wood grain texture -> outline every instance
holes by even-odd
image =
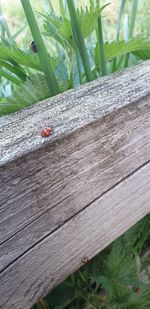
[[[14,309],[30,308],[34,301],[48,293],[50,289],[66,278],[67,275],[79,268],[82,264],[82,259],[85,255],[91,258],[124,232],[131,226],[143,217],[150,212],[150,162],[136,172],[109,191],[67,222],[61,227],[21,257],[4,271],[0,276],[0,287],[1,295],[0,300],[1,304],[1,308]]]
[[[89,123],[114,110],[127,105],[127,104],[132,103],[136,100],[149,94],[150,74],[150,61],[147,61],[137,66],[101,79],[91,82],[75,90],[72,90],[49,99],[37,104],[30,108],[21,111],[9,116],[0,117],[0,132],[1,136],[0,161],[1,165],[20,156],[46,145],[68,133],[70,133],[79,128]],[[54,128],[54,132],[52,136],[46,140],[41,139],[39,132],[42,128],[47,126],[51,126]]]
[[[150,97],[137,102],[132,106],[128,106],[106,116],[102,121],[98,121],[59,141],[53,145],[49,145],[45,148],[14,161],[1,168],[1,186],[0,229],[0,239],[1,243],[5,241],[40,217],[42,215],[46,214],[42,219],[44,226],[47,221],[46,233],[60,225],[63,221],[67,220],[73,215],[134,170],[150,159],[150,110],[149,106],[150,102]],[[41,218],[35,223],[41,226]],[[54,206],[55,210],[47,214]],[[43,238],[43,229],[40,237]],[[62,212],[60,216],[60,209],[64,209]],[[27,250],[24,246],[22,250]],[[48,214],[49,219],[46,219]]]
[[[57,98],[51,99],[49,103],[43,103],[43,113],[41,113],[41,103],[36,105],[37,115],[35,108],[23,111],[14,115],[2,118],[1,128],[2,132],[2,165],[0,169],[0,193],[1,197],[0,216],[0,243],[2,243],[39,218],[43,214],[42,220],[46,226],[40,235],[40,239],[65,221],[112,186],[148,160],[150,151],[150,110],[149,106],[150,98],[148,94],[150,75],[147,68],[150,62],[134,68],[135,74],[133,78],[133,69],[128,70],[123,73],[104,78],[104,80],[95,81],[96,85],[92,83],[78,90],[64,94],[57,97],[62,97],[61,109],[55,111],[55,105]],[[43,126],[44,121],[48,123],[51,114],[51,118],[60,128],[63,124],[62,136],[57,135],[57,125],[54,129],[54,136],[44,140],[40,137],[38,128]],[[44,214],[57,206],[59,215],[49,213],[50,218],[55,217],[50,223]],[[69,127],[71,115],[74,117],[73,126]],[[59,208],[63,209],[65,204],[65,211],[60,214]],[[35,140],[37,145],[37,150],[33,151]],[[37,236],[35,236],[33,243],[37,243]],[[22,250],[27,250],[28,244]],[[39,226],[43,225],[40,219]],[[11,157],[7,153],[11,151]]]
[[[81,132],[78,132],[76,137],[70,137],[60,145],[57,145],[58,154],[51,154],[51,150],[47,151],[47,155],[40,153],[40,159],[30,156],[30,161],[17,161],[16,164],[20,167],[19,169],[14,165],[13,173],[9,181],[1,176],[3,191],[1,195],[1,204],[3,201],[3,206],[0,212],[0,222],[1,240],[3,243],[1,246],[0,269],[4,268],[20,255],[37,243],[87,205],[140,166],[150,159],[150,120],[149,97],[132,108],[120,109],[119,111],[107,116],[102,124],[98,122],[87,128]],[[11,175],[10,170],[4,168],[4,173]],[[29,163],[34,172],[29,174]],[[73,148],[74,142],[79,139],[79,143]],[[9,247],[11,254],[7,254],[7,247]],[[62,160],[58,160],[60,155],[62,155]],[[8,194],[3,195],[6,189]],[[82,136],[82,145],[80,140]]]
[[[0,145],[0,239],[0,304],[2,302],[2,308],[28,308],[35,301],[80,266],[81,253],[86,254],[86,249],[90,243],[88,254],[94,255],[150,211],[147,201],[149,195],[148,190],[150,153],[150,61],[117,74],[90,83],[76,90],[70,91],[38,104],[28,109],[0,119],[0,132],[1,136]],[[119,204],[116,212],[114,196],[113,207],[104,209],[107,204],[107,198],[122,186],[126,189],[125,179],[131,179],[132,187],[135,191],[133,179],[139,187],[137,198],[129,189],[128,196],[129,202],[123,201],[118,192],[115,200],[119,199]],[[53,126],[53,135],[44,140],[40,135],[40,129],[47,126]],[[98,232],[102,237],[102,242],[92,243],[91,237],[98,237]],[[115,225],[116,219],[115,235],[109,229],[109,223]],[[68,268],[61,256],[65,249],[68,248],[64,255],[68,262]],[[86,237],[84,234],[84,213],[90,228],[85,224]],[[75,225],[77,229],[76,238],[71,247],[71,238],[73,241]],[[94,231],[94,224],[95,220],[98,231]],[[107,222],[106,229],[100,229],[103,225]],[[131,210],[132,218],[126,218]],[[140,183],[146,175],[147,179],[142,183]],[[5,296],[2,292],[5,288],[7,292]],[[135,196],[135,202],[130,205]],[[101,225],[98,229],[98,219]],[[143,192],[141,198],[138,193]],[[71,259],[68,255],[70,249]],[[54,265],[56,259],[56,272]],[[101,219],[97,212],[101,213]],[[16,282],[13,287],[12,281]]]

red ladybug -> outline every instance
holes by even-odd
[[[51,127],[46,127],[48,128],[44,128],[41,132],[41,136],[44,137],[48,137],[52,134],[52,130],[53,131]]]

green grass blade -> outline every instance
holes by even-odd
[[[123,32],[124,40],[127,41],[129,40],[129,18],[128,14],[125,14],[123,24]]]
[[[125,6],[126,2],[126,0],[121,0],[121,2],[119,12],[117,24],[116,36],[116,40],[120,39],[119,38],[121,25],[121,22],[124,11]]]
[[[133,35],[134,29],[137,12],[138,6],[138,0],[132,0],[132,5],[131,16],[131,20],[129,30],[129,40]]]
[[[1,0],[0,1],[0,15],[3,15],[2,6]]]
[[[80,56],[78,48],[76,52],[77,65],[78,69],[79,79],[80,84],[82,84],[82,74],[80,64]]]
[[[51,95],[55,95],[59,93],[59,90],[55,75],[51,66],[46,48],[39,29],[38,25],[31,6],[29,0],[21,0],[22,5],[28,22],[33,38],[37,47],[39,59],[40,59],[41,65],[43,69]]]
[[[82,33],[81,32],[80,25],[78,21],[78,19],[76,15],[76,12],[73,0],[67,0],[67,3],[69,11],[71,22],[75,38],[76,43],[79,50],[83,65],[84,68],[87,81],[90,81],[94,79],[94,77],[90,67],[90,64],[88,55],[83,37]]]
[[[17,85],[20,85],[21,84],[21,80],[18,78],[14,76],[16,75],[14,75],[10,72],[2,68],[0,68],[0,75],[4,77],[12,82]]]
[[[132,0],[132,6],[131,13],[131,17],[130,19],[131,21],[129,25],[129,39],[131,39],[133,35],[135,23],[137,13],[138,5],[138,0]],[[125,56],[124,67],[127,67],[128,66],[129,58],[129,54],[128,54]]]
[[[14,66],[11,64],[2,60],[0,60],[0,67],[3,67],[12,73],[16,75],[18,76],[16,77],[18,77],[24,81],[26,80],[26,75],[19,67],[15,66]]]
[[[44,75],[39,73],[35,73],[37,74],[32,75],[24,82],[18,87],[14,90],[12,95],[4,98],[0,101],[0,116],[8,114],[32,105],[36,103],[49,97],[50,95],[50,91],[49,91],[46,79]]]
[[[64,1],[63,0],[59,0],[59,5],[60,15],[64,17],[65,15],[66,17],[66,12],[64,4]]]
[[[54,10],[52,5],[51,0],[47,0],[48,5],[51,11],[53,12]]]
[[[117,24],[116,37],[116,41],[119,40],[120,30],[121,26],[121,22],[124,11],[125,6],[126,2],[126,0],[121,0],[120,8],[119,11]],[[116,57],[113,61],[112,66],[112,71],[113,73],[116,69],[116,65],[117,59]]]
[[[100,57],[101,66],[102,76],[105,76],[107,73],[106,69],[105,54],[104,44],[103,33],[102,26],[101,13],[100,16],[98,18],[98,31],[97,35],[99,47]],[[99,0],[97,0],[97,5],[99,4]]]

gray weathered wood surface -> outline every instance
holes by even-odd
[[[150,212],[150,65],[149,61],[120,73],[90,83],[80,88],[60,95],[15,114],[0,118],[0,219],[0,308],[29,308],[39,298],[43,296],[72,272],[81,266],[82,257],[87,256],[92,257],[144,216]],[[40,130],[48,126],[53,126],[53,133],[49,138],[45,139],[40,136]]]

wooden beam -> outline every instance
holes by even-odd
[[[150,61],[122,72],[90,83],[78,89],[67,92],[33,106],[33,107],[0,119],[1,146],[0,167],[0,194],[1,198],[0,211],[0,302],[3,308],[28,308],[39,298],[43,296],[52,288],[81,265],[81,255],[88,254],[92,257],[150,211],[147,201],[149,197],[148,188],[150,182],[149,171],[150,151]],[[46,139],[41,137],[40,130],[48,126],[53,126],[53,134]],[[106,207],[108,195],[114,194],[118,206],[115,207],[115,199],[111,208]],[[128,189],[129,204],[120,192],[120,188]],[[139,183],[139,191],[133,194],[134,184],[143,181],[143,177],[147,177],[144,183]],[[102,236],[102,241],[92,245],[92,237],[97,237]],[[93,209],[92,220],[87,231],[86,222],[91,215],[91,209]],[[68,248],[64,255],[68,262],[68,270],[62,255],[64,247]],[[72,249],[69,239],[74,238],[74,232],[75,226],[77,230],[75,243],[72,239]],[[109,230],[109,226],[115,226],[116,219],[115,235]],[[128,180],[132,179],[131,184],[132,190],[127,186]],[[132,214],[132,218],[127,218],[126,212]],[[107,220],[106,229],[100,230]],[[96,233],[92,221],[96,223],[97,229]],[[71,259],[68,255],[70,249]],[[84,250],[89,246],[89,251]],[[135,199],[135,205],[133,201],[133,195]],[[12,287],[12,281],[16,282]],[[127,178],[127,183],[123,181]]]
[[[150,162],[120,183],[72,218],[61,227],[46,237],[35,246],[28,251],[11,265],[0,275],[1,307],[10,309],[17,308],[30,308],[34,301],[45,295],[54,287],[68,276],[72,272],[78,269],[82,264],[82,258],[86,256],[91,258],[103,249],[143,217],[150,212]]]

